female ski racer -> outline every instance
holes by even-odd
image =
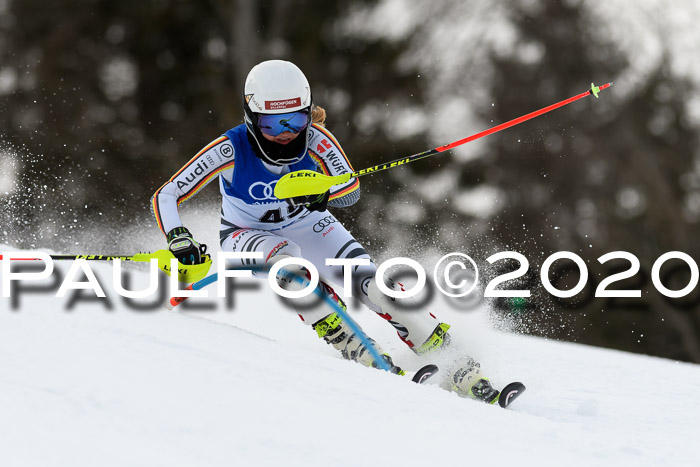
[[[341,266],[326,266],[326,258],[370,258],[364,248],[327,210],[327,206],[341,208],[355,204],[360,196],[359,182],[355,177],[323,194],[280,200],[274,196],[274,186],[280,177],[290,172],[305,169],[336,175],[353,172],[350,162],[334,136],[324,127],[325,111],[312,105],[312,94],[306,77],[298,67],[288,61],[270,60],[254,66],[246,78],[243,100],[245,123],[230,129],[203,148],[152,196],[152,210],[160,229],[166,236],[170,251],[184,264],[199,264],[207,247],[198,243],[181,221],[177,207],[218,176],[222,199],[220,241],[222,250],[228,252],[262,252],[262,260],[242,260],[237,266],[271,263],[283,257],[302,257],[314,264],[323,279],[319,285],[344,309],[344,304],[325,280],[343,283]],[[419,355],[446,347],[449,343],[448,326],[427,312],[401,311],[393,300],[379,291],[374,278],[377,267],[371,262],[366,266],[357,266],[353,276],[356,287],[353,293],[360,301],[394,326],[400,339]],[[299,316],[316,331],[317,335],[342,353],[343,357],[371,366],[377,366],[371,354],[337,313],[318,307],[314,309],[298,309]],[[467,356],[449,372],[443,386],[460,394],[494,403],[499,393],[480,372],[479,364]],[[396,374],[404,374],[375,342],[375,347]],[[290,284],[279,273],[277,279],[283,289]]]

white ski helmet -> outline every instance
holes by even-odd
[[[244,100],[245,122],[248,132],[249,139],[257,156],[268,163],[275,165],[288,165],[300,162],[308,150],[309,127],[311,120],[311,107],[312,103],[310,86],[303,72],[291,62],[279,60],[270,60],[261,63],[252,68],[246,79],[244,89]],[[287,145],[265,139],[263,133],[275,136],[285,131],[291,131],[299,135]]]

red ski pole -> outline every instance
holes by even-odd
[[[600,91],[612,86],[612,82],[596,87],[592,82],[590,89],[582,93],[488,129],[457,141],[400,159],[391,161],[346,174],[334,176],[330,176],[307,170],[292,172],[284,176],[277,182],[274,192],[276,197],[281,199],[307,195],[325,193],[330,187],[344,183],[353,177],[357,177],[403,165],[441,153],[524,122],[591,95],[597,98]]]

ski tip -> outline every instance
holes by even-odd
[[[519,382],[514,382],[505,386],[501,392],[498,399],[498,403],[501,408],[506,408],[526,390],[526,388],[523,383]]]
[[[417,371],[415,375],[413,376],[412,381],[416,383],[421,384],[426,381],[439,371],[437,365],[432,364],[428,364]]]

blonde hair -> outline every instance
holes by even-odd
[[[319,106],[313,106],[311,115],[312,119],[312,123],[314,123],[325,127],[326,113],[325,109]]]

